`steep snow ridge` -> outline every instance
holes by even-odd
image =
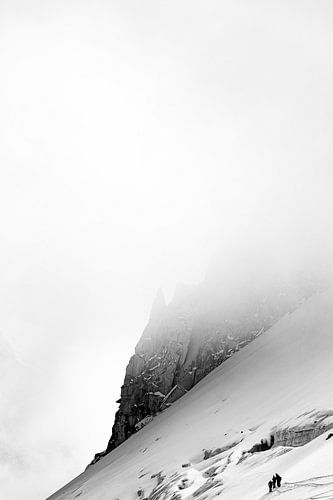
[[[115,450],[49,499],[79,499],[84,500],[133,500],[137,498],[162,499],[213,499],[223,493],[223,499],[265,499],[267,492],[267,482],[276,471],[282,475],[284,481],[279,493],[282,499],[307,499],[320,494],[333,499],[333,438],[327,440],[332,423],[333,395],[331,389],[333,382],[332,358],[333,354],[333,289],[307,300],[298,310],[282,319],[272,328],[214,370],[189,392]],[[297,447],[283,446],[277,437],[287,430],[301,430],[305,427],[318,430],[308,434],[305,444],[297,442]],[[269,439],[272,433],[277,441],[267,451],[249,452],[261,440]]]
[[[215,273],[198,285],[188,286],[179,286],[171,303],[166,305],[162,292],[158,292],[152,308],[150,319],[142,335],[128,364],[120,398],[117,402],[121,404],[116,414],[111,436],[106,451],[95,455],[93,463],[114,449],[133,434],[146,417],[150,417],[169,406],[182,396],[210,372],[268,329],[287,313],[293,311],[307,298],[322,288],[322,280],[317,281],[301,279],[298,273],[283,278],[275,272],[261,272],[266,278],[259,278],[257,266],[254,261],[241,275],[234,269],[220,275]]]

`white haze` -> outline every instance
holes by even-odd
[[[331,247],[333,128],[333,4],[329,1],[141,1],[48,1],[0,0],[0,330],[13,346],[29,374],[23,384],[12,381],[13,405],[18,414],[6,438],[6,445],[22,455],[19,468],[15,460],[2,467],[1,480],[14,485],[10,500],[43,498],[84,468],[95,452],[105,448],[111,429],[125,367],[146,322],[156,290],[161,286],[169,299],[178,281],[194,283],[200,281],[213,254],[234,256],[231,247],[246,250],[254,246],[294,261]]]

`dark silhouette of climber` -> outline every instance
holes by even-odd
[[[273,488],[277,488],[276,487],[277,480],[276,475],[273,475],[272,479],[273,487]]]
[[[273,482],[271,480],[268,482],[269,492],[272,492]]]
[[[277,473],[275,473],[276,480],[277,484],[277,487],[280,487],[281,485],[282,477]]]

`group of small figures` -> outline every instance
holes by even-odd
[[[275,473],[270,481],[268,482],[269,492],[272,492],[273,489],[277,487],[278,489],[281,485],[282,477],[277,473]]]

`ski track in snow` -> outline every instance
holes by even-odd
[[[294,498],[302,498],[310,500],[323,499],[333,499],[333,473],[332,475],[310,478],[300,481],[292,483],[285,482],[280,488],[276,488],[272,493],[265,494],[262,498],[277,498],[277,497],[282,499],[286,498],[286,494],[288,494],[292,491],[301,496],[297,496]],[[317,489],[325,490],[314,494],[308,492],[312,489],[319,490]],[[307,491],[304,497],[301,489],[306,487]],[[331,486],[331,488],[327,490],[327,486]],[[295,492],[298,488],[300,491]],[[324,482],[320,482],[321,479]],[[310,494],[312,496],[306,496]],[[290,496],[287,498],[291,498]]]

